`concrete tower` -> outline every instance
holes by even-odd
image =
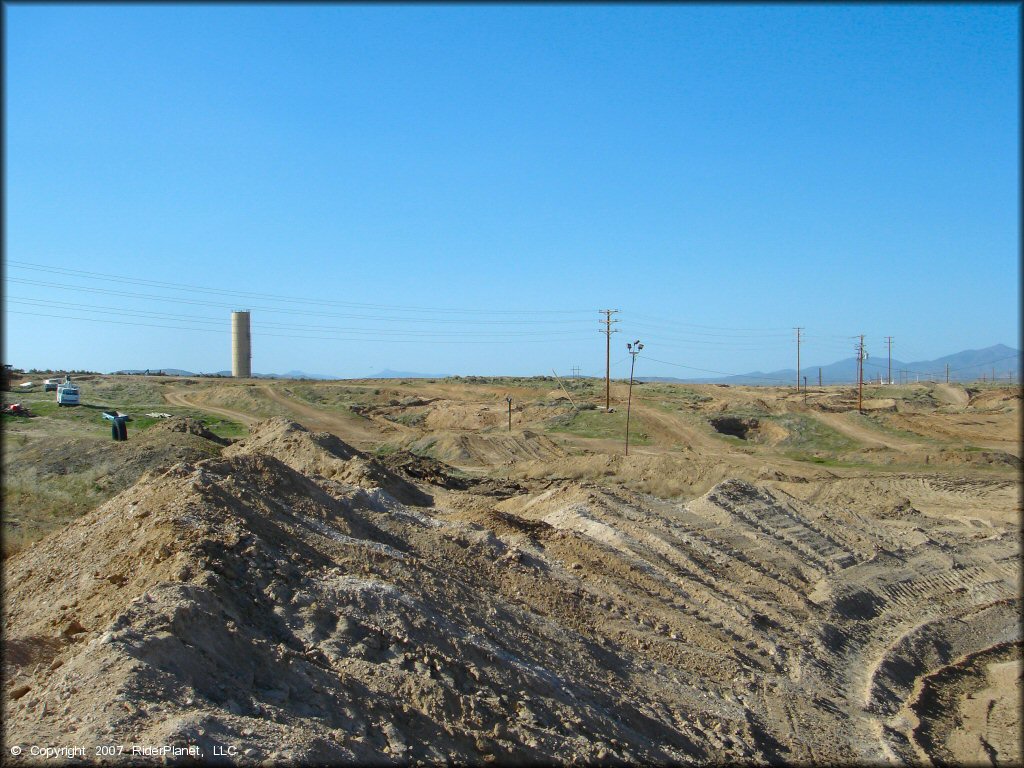
[[[238,378],[251,378],[251,350],[250,311],[232,311],[232,376]]]

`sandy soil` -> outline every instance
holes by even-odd
[[[98,744],[162,744],[201,751],[204,763],[231,747],[235,764],[591,764],[957,762],[1012,764],[1020,760],[1020,478],[1006,451],[972,451],[958,420],[991,419],[999,436],[1018,418],[1019,398],[922,388],[877,410],[885,418],[917,412],[944,426],[918,441],[851,414],[851,392],[825,389],[806,398],[781,389],[641,386],[632,394],[649,441],[625,457],[615,439],[552,431],[574,413],[551,382],[313,384],[163,383],[168,404],[204,409],[250,424],[249,437],[226,445],[194,422],[154,426],[137,445],[186,445],[154,454],[148,471],[125,465],[135,483],[54,534],[4,560],[3,744],[82,745],[94,763]],[[708,420],[724,416],[759,424],[744,438],[717,433]],[[582,403],[600,400],[599,388],[583,382],[571,394]],[[515,392],[518,422],[507,431],[504,393]],[[158,756],[105,757],[109,764],[156,764]],[[333,398],[327,407],[303,399],[319,385]],[[841,433],[794,430],[799,417]]]

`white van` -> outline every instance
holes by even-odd
[[[80,393],[78,388],[71,381],[70,375],[67,375],[64,382],[57,387],[57,400],[58,406],[76,406],[80,404]]]

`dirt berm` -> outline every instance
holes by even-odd
[[[5,561],[3,744],[81,746],[92,763],[98,745],[126,745],[129,751],[103,760],[128,766],[160,760],[131,753],[131,745],[168,745],[215,763],[217,750],[239,764],[521,764],[840,763],[921,758],[925,753],[903,713],[914,707],[921,680],[986,649],[1019,643],[1019,531],[907,513],[889,520],[816,498],[808,484],[776,480],[771,487],[728,478],[687,503],[576,480],[530,480],[487,485],[451,477],[443,463],[398,456],[390,470],[335,437],[279,419],[255,425],[251,437],[223,448],[222,455],[153,472],[97,509]],[[4,753],[10,764],[39,763],[39,758]]]
[[[361,459],[352,448],[280,422],[257,428],[251,441],[231,447],[233,456],[180,465],[137,484],[59,533],[9,560],[7,569],[4,744],[166,744],[213,754],[215,747],[234,746],[245,763],[269,759],[303,762],[487,762],[494,756],[521,761],[613,760],[650,763],[705,757],[710,746],[666,716],[634,680],[634,664],[509,599],[521,554],[481,529],[434,519],[399,504],[389,492],[300,474],[270,452],[302,465],[321,447],[339,463],[314,458],[317,468],[339,470],[354,461],[353,475],[365,482]]]

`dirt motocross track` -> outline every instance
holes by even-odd
[[[164,761],[233,764],[402,764],[955,763],[1006,765],[1020,763],[1020,390],[911,386],[875,391],[863,415],[850,389],[828,388],[803,394],[781,389],[647,384],[635,388],[630,456],[622,456],[620,413],[603,413],[603,386],[589,380],[569,383],[575,409],[551,379],[313,382],[155,381],[169,408],[201,409],[250,425],[248,436],[227,445],[193,421],[150,427],[145,440],[199,440],[206,449],[131,469],[137,481],[87,514],[4,560],[4,747],[6,764],[67,764],[69,756],[32,757],[29,745],[82,747],[70,761],[157,765],[160,754],[132,753],[133,745],[166,746]],[[109,449],[127,460],[133,441]],[[97,755],[101,745],[122,746],[122,753]],[[513,429],[508,429],[507,393],[513,395]],[[625,387],[614,386],[615,408],[624,403]]]

